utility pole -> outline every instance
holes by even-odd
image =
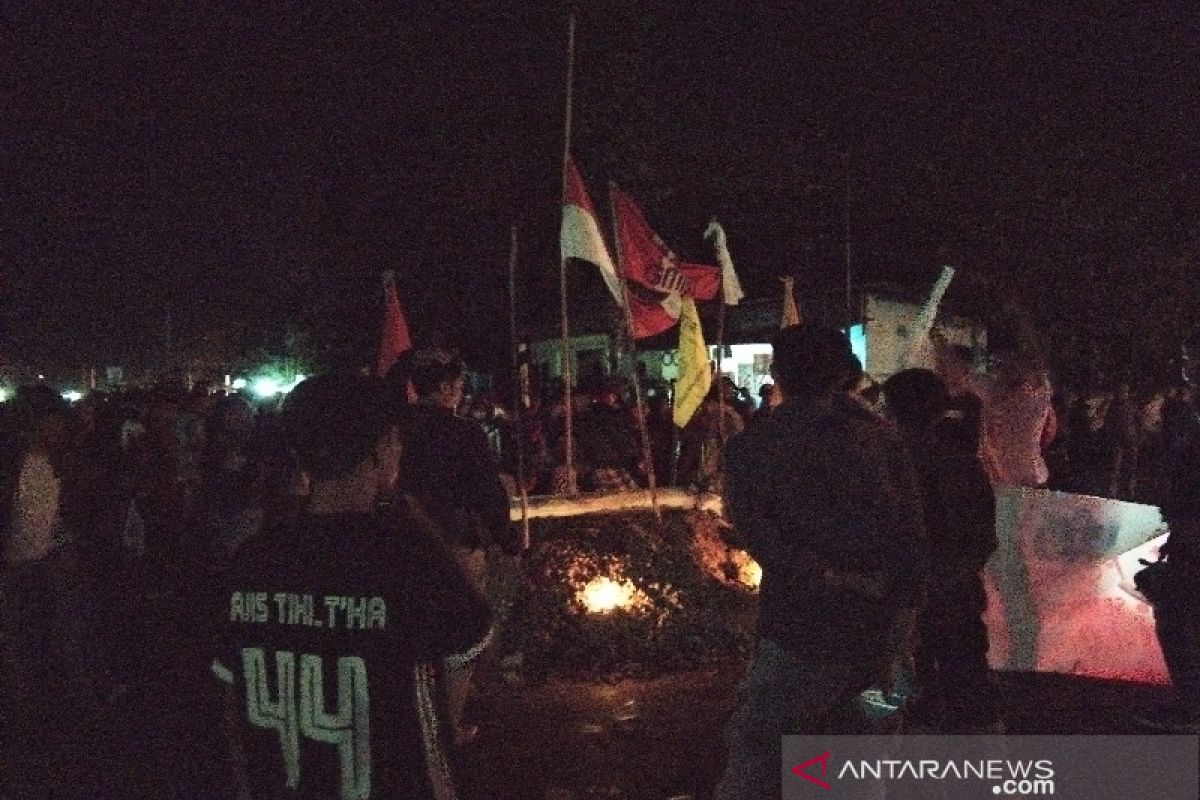
[[[851,189],[850,166],[850,151],[848,146],[843,154],[844,180],[844,243],[845,265],[846,319],[846,330],[848,334],[855,321],[853,298],[853,281],[851,235],[850,221],[851,217]]]

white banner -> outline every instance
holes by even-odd
[[[989,604],[986,616],[991,647],[988,658],[994,668],[1065,673],[1098,678],[1165,684],[1170,681],[1156,639],[1152,609],[1134,590],[1132,576],[1141,567],[1137,559],[1155,560],[1166,531],[1157,507],[1095,497],[1034,489],[1003,487],[997,493],[997,532],[1000,544],[985,573]]]

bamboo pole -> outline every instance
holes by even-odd
[[[725,331],[726,308],[724,290],[724,281],[722,280],[718,293],[717,364],[717,372],[715,384],[717,389],[718,401],[718,439],[723,450],[726,441],[725,418],[725,403],[723,386],[724,374],[722,369]]]
[[[564,386],[564,456],[568,494],[578,494],[578,486],[575,468],[575,459],[573,429],[573,374],[571,362],[570,335],[567,290],[567,260],[560,248],[560,306],[562,333],[562,374]],[[562,173],[562,197],[566,196],[568,165],[570,160],[575,49],[575,15],[570,14],[568,28],[568,53],[566,77]]]
[[[519,353],[518,327],[517,323],[516,278],[518,255],[518,229],[515,223],[511,226],[509,264],[509,311],[513,377],[516,382],[513,423],[516,434],[516,480],[522,512],[521,516],[523,549],[528,549],[530,545],[530,529],[528,513],[528,497],[525,481],[525,446],[523,404],[523,384]]]
[[[628,286],[625,277],[624,256],[620,241],[619,220],[614,199],[616,187],[614,182],[609,181],[609,197],[613,223],[613,233],[616,246],[616,266],[618,279],[622,289],[622,304],[628,335],[627,351],[633,361],[632,377],[639,430],[642,448],[642,457],[647,469],[647,476],[651,502],[656,519],[661,523],[662,517],[657,500],[657,483],[647,425],[637,364],[637,349]]]
[[[534,496],[529,498],[527,511],[521,509],[517,498],[510,499],[510,519],[516,523],[525,512],[532,519],[560,518],[591,514],[616,513],[662,510],[689,511],[697,510],[719,514],[723,513],[723,503],[720,495],[713,493],[697,493],[682,489],[668,488],[659,491],[656,497],[648,490],[601,493],[586,493],[574,497],[554,496]]]

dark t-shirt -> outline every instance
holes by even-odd
[[[490,620],[486,603],[468,585],[445,549],[412,523],[369,515],[303,516],[295,526],[247,543],[224,581],[212,614],[217,630],[213,673],[233,686],[237,700],[236,719],[252,797],[368,800],[372,798],[431,797],[429,767],[449,774],[440,745],[433,679],[443,658],[474,653],[487,634]]]
[[[399,490],[418,499],[453,545],[471,548],[483,548],[487,537],[508,550],[519,549],[519,538],[509,522],[509,501],[486,435],[478,423],[454,415],[451,411],[417,404],[406,409],[400,470]]]

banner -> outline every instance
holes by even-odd
[[[1170,683],[1155,634],[1152,608],[1136,593],[1132,576],[1142,568],[1137,559],[1155,560],[1166,532],[1157,507],[1096,497],[1037,489],[1002,487],[997,490],[997,533],[1000,545],[984,572],[989,604],[985,617],[989,633],[991,666],[1001,669],[1064,673],[1097,678],[1164,684]]]

